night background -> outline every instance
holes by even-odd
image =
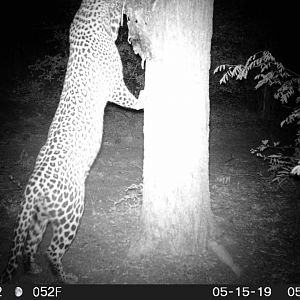
[[[201,266],[194,264],[146,259],[141,262],[124,262],[124,251],[128,244],[128,238],[136,228],[141,201],[143,142],[143,113],[130,111],[111,104],[106,107],[103,144],[102,149],[87,181],[86,210],[78,234],[65,259],[66,268],[75,269],[80,276],[80,283],[255,283],[299,283],[299,184],[297,178],[287,176],[282,184],[271,182],[277,174],[271,170],[267,160],[263,160],[250,153],[250,149],[258,147],[263,139],[279,140],[286,145],[294,144],[298,127],[294,124],[280,127],[280,122],[295,109],[295,95],[284,105],[273,98],[275,88],[255,91],[252,72],[247,80],[239,81],[232,79],[225,85],[218,84],[222,73],[213,75],[213,71],[219,64],[244,64],[249,57],[258,51],[267,50],[288,69],[300,75],[299,16],[297,1],[272,1],[214,0],[214,21],[211,56],[210,100],[211,104],[210,141],[210,183],[212,206],[217,222],[223,230],[220,234],[220,238],[246,272],[239,279],[209,253]],[[82,1],[76,0],[7,2],[1,6],[2,12],[1,24],[0,141],[0,271],[5,266],[16,214],[19,206],[22,190],[32,170],[36,156],[46,139],[47,132],[59,100],[68,53],[67,33],[71,22]],[[127,28],[120,28],[117,44],[123,62],[125,82],[131,92],[137,95],[143,87],[143,71],[140,66],[140,59],[133,52],[127,41]],[[41,277],[20,276],[16,280],[27,283],[49,283],[53,280],[48,270]],[[46,248],[45,242],[40,251]]]

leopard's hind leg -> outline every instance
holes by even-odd
[[[73,241],[80,223],[84,208],[84,195],[82,194],[80,198],[75,202],[70,203],[65,209],[66,213],[61,216],[51,220],[53,230],[53,234],[52,239],[50,245],[47,250],[47,256],[50,262],[50,264],[55,275],[59,277],[57,278],[64,283],[71,284],[75,284],[78,280],[78,276],[71,274],[66,274],[63,268],[62,261],[63,256],[70,246]]]
[[[40,207],[36,205],[33,213],[32,220],[29,230],[23,257],[24,261],[24,271],[33,274],[37,274],[42,271],[41,267],[35,262],[35,258],[38,247],[42,239],[47,226],[48,220],[48,216],[42,204]]]

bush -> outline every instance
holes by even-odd
[[[233,65],[224,64],[219,66],[214,70],[214,74],[221,71],[226,71],[220,80],[220,84],[226,84],[230,78],[235,78],[239,80],[247,79],[249,72],[255,69],[259,71],[254,78],[257,82],[255,89],[259,89],[263,86],[271,86],[275,87],[274,98],[280,100],[281,104],[291,103],[293,108],[291,113],[280,123],[281,127],[292,123],[297,125],[297,133],[294,139],[294,145],[282,146],[277,142],[270,143],[269,140],[263,140],[259,146],[249,151],[253,154],[269,162],[269,170],[273,175],[272,181],[281,184],[288,179],[291,173],[300,175],[300,89],[300,75],[284,67],[282,63],[278,62],[269,51],[261,51],[249,57],[245,64]],[[297,163],[299,166],[295,167]]]

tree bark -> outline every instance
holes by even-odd
[[[133,243],[129,255],[136,255],[145,254],[155,251],[176,255],[198,254],[205,249],[211,217],[209,186],[209,77],[213,11],[213,0],[159,0],[154,2],[154,6],[150,18],[147,23],[147,34],[150,41],[152,59],[147,62],[145,82],[145,89],[146,99],[144,113],[144,177],[143,204],[141,214],[141,231],[137,241]]]

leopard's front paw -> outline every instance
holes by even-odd
[[[141,90],[139,94],[138,100],[134,108],[135,109],[137,110],[144,109],[144,104],[146,100],[146,95],[145,90]]]

